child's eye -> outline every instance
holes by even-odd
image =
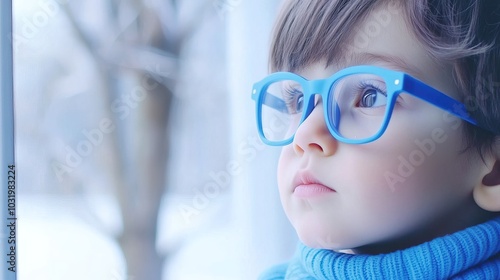
[[[363,92],[363,93],[359,102],[359,107],[369,108],[373,107],[377,107],[386,105],[387,101],[387,98],[385,94],[375,89],[368,89]]]
[[[373,108],[387,105],[387,95],[385,91],[379,88],[375,84],[364,82],[357,87],[360,93],[359,98],[357,105],[358,107],[367,108]]]
[[[303,107],[304,99],[303,93],[299,90],[295,88],[285,88],[282,93],[283,99],[285,102],[287,107],[290,114],[296,114],[302,112]]]

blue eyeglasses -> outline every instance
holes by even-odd
[[[371,142],[381,137],[386,129],[394,109],[401,101],[403,95],[409,94],[434,105],[472,124],[477,125],[476,121],[468,115],[465,105],[405,73],[374,66],[353,66],[339,71],[327,79],[315,80],[308,80],[294,73],[284,72],[274,73],[253,85],[252,99],[256,101],[256,107],[257,125],[260,137],[265,144],[279,146],[290,144],[299,126],[310,114],[318,102],[317,95],[321,97],[327,126],[332,136],[342,142],[352,144],[362,144]]]

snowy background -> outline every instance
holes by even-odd
[[[264,269],[289,258],[295,246],[296,238],[282,211],[275,184],[275,166],[279,150],[265,146],[258,140],[250,91],[252,83],[266,76],[268,46],[272,25],[281,1],[213,0],[88,0],[14,0],[14,46],[16,130],[16,154],[18,178],[18,236],[19,280],[94,279],[118,280],[193,279],[254,279]]]

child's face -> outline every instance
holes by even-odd
[[[308,246],[334,249],[356,248],[374,252],[408,247],[441,235],[458,230],[469,225],[479,218],[480,212],[471,195],[482,160],[470,153],[461,153],[463,134],[460,122],[443,111],[425,102],[414,99],[408,109],[393,115],[387,130],[381,138],[369,144],[352,145],[339,142],[332,137],[326,126],[321,102],[298,129],[292,144],[283,147],[278,168],[278,182],[282,203],[286,213],[302,241]],[[344,55],[345,63],[328,66],[321,62],[310,65],[298,73],[309,79],[319,79],[328,77],[343,67],[364,64],[375,65],[406,72],[457,99],[450,67],[439,63],[427,55],[425,51],[406,24],[400,11],[392,10],[389,24],[378,33],[368,34],[369,44],[358,47],[352,42],[349,55]],[[366,32],[375,21],[377,13],[386,8],[382,7],[371,13],[371,17],[356,28],[354,32]],[[397,59],[381,59],[389,56]]]

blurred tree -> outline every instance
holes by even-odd
[[[95,0],[91,1],[72,1],[62,6],[79,38],[92,55],[99,70],[99,76],[105,89],[102,97],[108,110],[107,115],[116,126],[112,134],[113,150],[109,151],[112,176],[122,215],[123,229],[119,240],[126,257],[130,279],[160,279],[164,257],[156,251],[157,218],[162,196],[165,190],[169,134],[168,127],[172,98],[175,93],[179,67],[179,56],[185,42],[201,24],[208,11],[213,11],[212,1],[200,1],[192,6],[198,10],[190,14],[191,18],[180,17],[181,8],[177,0],[162,1],[158,0]]]

